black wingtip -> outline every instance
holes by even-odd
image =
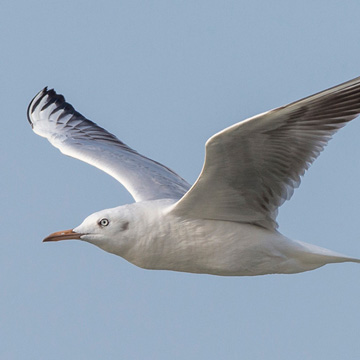
[[[52,104],[52,103],[57,102],[60,104],[64,104],[65,103],[69,109],[70,110],[74,110],[72,106],[66,103],[65,100],[64,96],[60,94],[57,94],[54,89],[50,89],[46,86],[32,99],[27,109],[27,118],[29,122],[33,128],[34,124],[31,118],[31,116],[42,100],[43,100],[44,96],[48,96],[49,100],[47,102],[40,110],[44,110],[44,109]]]
[[[27,109],[27,117],[28,121],[33,128],[33,123],[32,123],[30,115],[31,115],[30,110],[35,108],[41,100],[42,99],[44,95],[48,93],[48,87],[46,86],[39,92],[38,92],[30,102]],[[38,99],[34,104],[34,101],[37,97]]]
[[[32,99],[27,109],[27,118],[29,122],[33,129],[36,125],[36,119],[34,119],[33,113],[38,109],[40,102],[41,104],[46,96],[46,100],[39,110],[42,111],[44,110],[53,104],[57,105],[50,114],[50,116],[61,109],[63,114],[59,116],[61,117],[69,114],[86,119],[78,112],[77,112],[71,104],[67,103],[64,96],[56,93],[54,89],[50,89],[46,86]]]

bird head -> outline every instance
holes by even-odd
[[[97,212],[90,215],[78,226],[72,229],[55,232],[46,237],[43,241],[46,242],[75,239],[82,240],[93,244],[107,251],[117,253],[119,254],[121,248],[125,246],[129,237],[127,236],[131,225],[131,213],[126,206],[122,206],[111,209],[108,209]]]

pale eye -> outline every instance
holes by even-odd
[[[104,227],[108,226],[109,222],[109,220],[105,218],[104,218],[99,221],[99,225],[102,227]]]

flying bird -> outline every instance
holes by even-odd
[[[279,273],[289,274],[312,270],[329,263],[352,262],[360,263],[360,259],[350,257],[310,244],[290,239],[278,232],[276,219],[279,207],[292,196],[294,189],[298,187],[302,176],[336,132],[360,114],[360,77],[292,103],[252,117],[229,127],[212,136],[206,143],[206,153],[203,168],[197,180],[192,186],[172,170],[132,149],[115,136],[77,112],[59,93],[45,88],[36,95],[29,105],[27,113],[29,121],[35,133],[46,138],[64,154],[86,162],[104,171],[119,181],[133,195],[134,203],[100,211],[90,215],[78,226],[72,229],[56,232],[45,238],[45,242],[73,239],[77,239],[93,244],[106,251],[120,256],[137,266],[147,269],[157,269],[228,276],[248,276]]]

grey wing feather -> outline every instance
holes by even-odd
[[[299,186],[301,177],[324,148],[333,135],[348,122],[357,117],[360,112],[360,77],[301,100],[250,118],[221,131],[210,138],[206,144],[206,154],[203,169],[196,183],[174,207],[173,212],[184,216],[253,223],[269,229],[277,229],[276,218],[279,206],[285,201],[290,199],[295,188]]]
[[[65,99],[62,95],[56,94],[54,90],[43,88],[34,98],[29,105],[27,113],[29,121],[35,133],[46,138],[63,153],[88,163],[104,171],[122,183],[132,195],[136,201],[142,201],[166,198],[179,199],[186,193],[190,186],[187,182],[169,168],[140,154],[123,143],[115,136],[86,118],[74,109]]]

